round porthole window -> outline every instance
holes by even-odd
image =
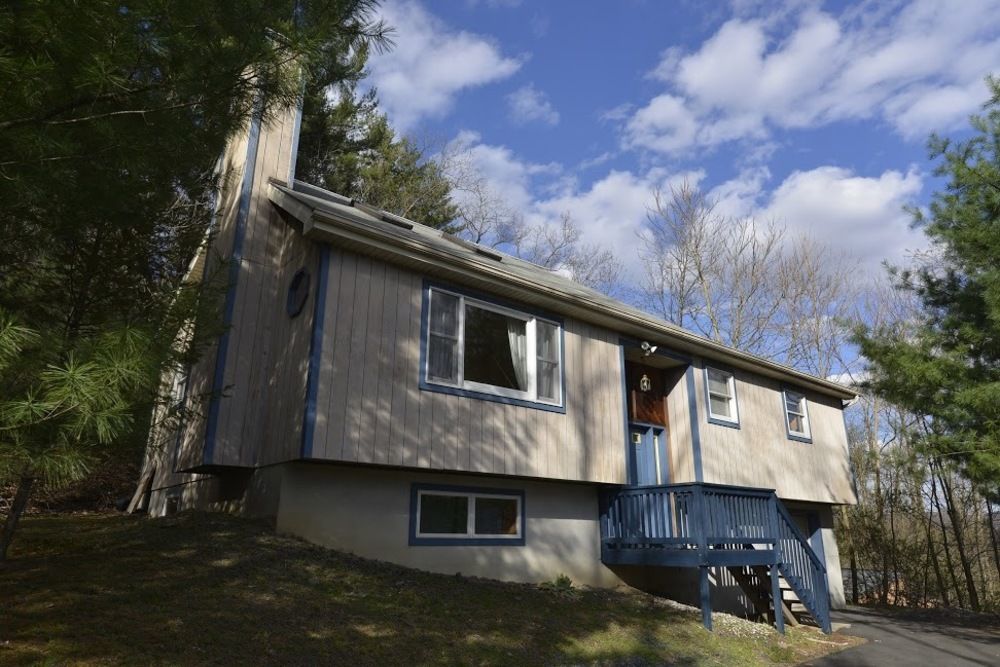
[[[310,276],[307,270],[303,268],[296,272],[291,281],[288,290],[286,305],[286,310],[289,316],[294,318],[300,314],[308,298],[310,285]]]

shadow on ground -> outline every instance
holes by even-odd
[[[810,629],[781,637],[771,631],[748,637],[705,632],[697,614],[667,607],[651,596],[607,591],[565,591],[426,573],[355,557],[274,535],[269,525],[220,515],[185,514],[159,520],[119,516],[66,516],[28,519],[15,544],[11,561],[0,572],[0,664],[112,664],[544,664],[577,663],[624,664],[761,664],[798,661],[831,649]]]

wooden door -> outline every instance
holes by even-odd
[[[667,378],[664,370],[633,362],[626,362],[626,381],[629,428],[629,483],[635,485],[669,484],[669,454],[667,446],[668,422],[666,403],[667,389]]]
[[[629,421],[663,426],[667,427],[666,394],[666,382],[664,370],[651,367],[632,362],[626,362],[626,384],[628,396]]]

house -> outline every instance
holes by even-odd
[[[293,179],[299,112],[291,108],[271,119],[254,118],[242,135],[231,141],[221,165],[227,178],[217,203],[215,232],[190,269],[190,280],[221,286],[225,329],[215,345],[184,373],[167,378],[184,420],[155,421],[137,499],[154,516],[194,507],[273,517],[278,531],[364,556],[434,571],[536,583],[564,574],[583,585],[610,587],[624,583],[701,604],[709,627],[712,605],[769,619],[779,626],[808,616],[829,631],[829,607],[844,604],[833,518],[836,506],[855,502],[842,410],[854,394],[838,384],[717,344],[572,282],[561,275]]]

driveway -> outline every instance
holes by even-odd
[[[865,638],[869,643],[804,664],[816,667],[915,666],[1000,666],[1000,627],[984,627],[981,621],[948,617],[929,620],[923,615],[890,613],[864,608],[852,607],[846,610],[833,612],[834,623],[847,623],[851,626],[839,632]]]

